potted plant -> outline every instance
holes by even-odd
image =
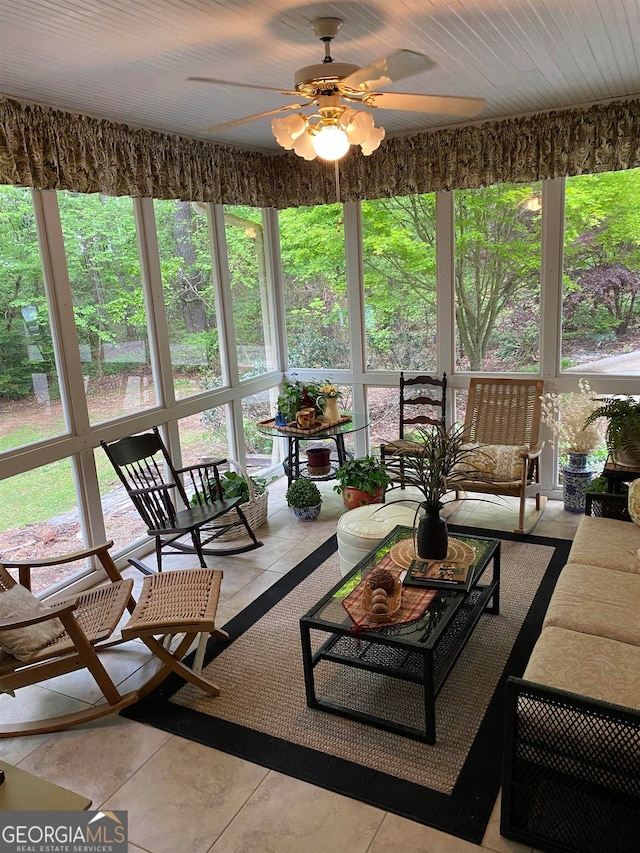
[[[451,491],[450,484],[455,482],[455,476],[458,471],[462,474],[476,470],[476,465],[483,452],[478,446],[467,444],[463,425],[454,425],[448,429],[438,426],[429,428],[417,427],[412,438],[415,446],[410,453],[404,453],[399,445],[395,455],[403,455],[404,483],[416,487],[423,497],[417,501],[411,498],[400,499],[417,503],[416,519],[420,509],[425,510],[419,519],[416,531],[416,555],[423,560],[440,560],[446,558],[448,547],[448,532],[445,519],[440,516],[443,497]]]
[[[336,470],[337,483],[332,489],[339,494],[343,494],[344,505],[349,509],[373,503],[383,502],[384,493],[390,482],[390,477],[380,459],[373,456],[367,456],[348,460]]]
[[[596,408],[589,414],[584,423],[585,427],[591,425],[597,418],[604,418],[608,419],[605,436],[606,445],[612,461],[619,465],[630,467],[640,466],[640,402],[631,396],[604,398]]]
[[[318,396],[320,395],[319,384],[313,381],[305,382],[292,378],[291,379],[285,378],[283,382],[282,393],[278,396],[277,403],[278,413],[282,414],[286,422],[288,423],[296,420],[296,413],[302,409],[308,407],[320,410],[317,403]]]
[[[299,479],[292,482],[285,495],[288,505],[293,508],[295,516],[302,520],[315,520],[320,513],[322,499],[320,491],[318,487],[314,482],[307,479]]]

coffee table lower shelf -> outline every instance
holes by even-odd
[[[351,719],[430,744],[435,744],[435,699],[483,613],[498,613],[497,595],[499,588],[499,576],[489,584],[473,588],[445,629],[432,635],[430,645],[419,650],[409,649],[402,643],[402,639],[380,630],[354,635],[347,629],[337,632],[335,625],[325,627],[318,621],[301,618],[300,625],[307,706]],[[317,696],[315,668],[323,664],[344,667],[367,672],[388,680],[397,680],[422,686],[422,726],[411,725]],[[311,647],[311,631],[326,631],[330,635],[314,653]],[[393,694],[393,682],[380,685],[382,692]]]

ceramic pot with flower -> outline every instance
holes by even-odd
[[[340,393],[335,385],[326,381],[319,389],[319,395],[317,399],[317,404],[323,408],[323,414],[320,420],[326,424],[330,424],[339,422],[341,417],[339,406]]]

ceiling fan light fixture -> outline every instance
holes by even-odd
[[[361,144],[361,149],[364,156],[369,156],[376,150],[377,150],[385,136],[385,129],[382,127],[375,127],[373,131],[369,135]]]
[[[311,135],[307,129],[303,133],[296,137],[292,145],[293,151],[299,156],[306,160],[310,161],[316,159],[317,155],[313,144]]]
[[[296,114],[281,118],[273,118],[271,125],[273,134],[279,144],[285,149],[290,150],[294,147],[294,141],[307,129],[307,122],[304,116],[300,114]]]
[[[313,149],[319,158],[329,161],[335,161],[341,159],[348,151],[350,147],[350,143],[347,134],[340,124],[338,120],[331,120],[328,122],[321,122],[316,126],[316,130],[311,138]]]
[[[375,128],[374,120],[370,113],[353,109],[344,111],[341,121],[343,127],[351,144],[361,144],[365,141]]]

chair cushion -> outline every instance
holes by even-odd
[[[0,631],[0,648],[12,655],[20,661],[27,661],[37,652],[64,633],[65,629],[61,621],[56,618],[41,623],[21,628]],[[0,620],[33,618],[49,612],[50,608],[42,604],[29,590],[17,584],[8,590],[0,592]]]
[[[468,452],[464,460],[454,466],[454,474],[465,476],[472,480],[483,479],[494,482],[510,482],[521,478],[523,460],[521,454],[529,449],[526,445],[489,445],[473,443],[468,443],[462,446]]]

